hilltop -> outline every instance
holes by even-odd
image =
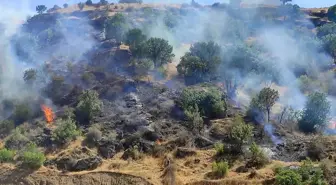
[[[37,7],[38,14],[28,18],[15,30],[1,22],[0,29],[6,30],[0,36],[3,40],[0,56],[2,60],[0,80],[1,119],[0,126],[1,147],[0,152],[0,184],[8,185],[21,184],[33,185],[38,184],[58,185],[63,184],[84,184],[88,185],[111,184],[176,185],[241,184],[287,185],[306,184],[335,184],[336,165],[335,110],[336,90],[335,77],[336,25],[330,13],[332,8],[305,9],[291,4],[279,6],[260,5],[256,6],[218,3],[203,6],[194,1],[190,4],[101,3],[83,3],[61,7],[55,6],[48,10],[43,4]]]

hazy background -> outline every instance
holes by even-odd
[[[49,1],[43,0],[14,0],[16,1],[10,0],[1,0],[0,4],[5,6],[10,7],[21,9],[29,8],[31,11],[35,11],[35,7],[40,4],[44,4],[45,5],[49,8],[56,4],[60,6],[61,6],[65,3],[72,4],[80,2],[85,2],[85,0],[47,0]],[[293,0],[292,4],[297,4],[302,7],[312,8],[313,7],[325,7],[330,6],[336,4],[335,0]],[[190,0],[144,0],[145,4],[146,2],[165,3],[188,3],[192,1]],[[212,4],[216,2],[227,2],[230,0],[196,0],[196,2],[204,4]],[[277,3],[281,1],[277,0],[245,0],[245,1],[250,3],[254,1],[270,3]],[[118,2],[118,0],[109,0],[109,2]],[[99,2],[99,0],[93,0],[93,2]]]

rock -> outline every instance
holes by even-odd
[[[201,148],[206,148],[211,146],[215,143],[213,142],[209,139],[202,136],[196,136],[195,141],[195,143],[196,147]]]
[[[70,171],[76,171],[93,170],[95,169],[102,164],[102,158],[101,158],[97,156],[93,156],[95,157],[90,157],[85,159],[81,159],[76,162],[72,167]]]
[[[98,153],[103,157],[108,159],[114,157],[115,154],[123,149],[122,145],[114,141],[110,141],[102,140],[98,143]]]
[[[177,150],[175,154],[175,157],[179,158],[183,158],[196,155],[197,154],[195,150],[187,148],[183,148],[179,147],[178,149],[177,147]]]

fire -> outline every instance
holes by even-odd
[[[45,105],[41,105],[42,110],[44,113],[45,118],[47,122],[48,123],[52,123],[54,119],[54,114],[52,110],[53,109]]]

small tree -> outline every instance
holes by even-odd
[[[70,119],[66,119],[68,120],[58,120],[57,124],[58,124],[57,128],[53,131],[52,136],[52,138],[56,143],[61,144],[65,144],[75,139],[80,133],[74,121]]]
[[[21,129],[17,129],[19,128],[15,129],[13,133],[5,140],[5,148],[13,150],[21,150],[29,141],[29,139],[25,136],[24,136],[20,130]]]
[[[271,121],[270,120],[270,115],[271,109],[275,103],[279,98],[279,92],[268,87],[267,88],[263,88],[256,97],[253,98],[250,104],[249,113],[247,114],[251,115],[251,112],[257,113],[267,113],[267,122]],[[252,116],[256,116],[254,115],[252,114]]]
[[[102,102],[99,98],[99,96],[97,92],[96,91],[86,90],[85,90],[79,98],[79,101],[76,107],[76,113],[77,119],[78,117],[80,121],[90,121],[93,117],[98,115],[101,113],[102,109]]]
[[[145,42],[143,47],[144,47],[145,56],[150,59],[154,62],[155,67],[160,67],[165,64],[169,62],[171,62],[172,58],[176,55],[173,54],[173,47],[170,45],[169,45],[168,41],[161,38],[150,38],[149,40]]]
[[[332,6],[328,9],[327,16],[330,21],[336,22],[336,5],[335,5],[333,6]]]
[[[140,46],[140,44],[144,43],[147,39],[146,35],[143,34],[141,29],[140,29],[134,28],[136,29],[132,29],[127,32],[125,36],[125,43],[129,45],[130,45],[132,51],[132,48]]]
[[[114,15],[114,16],[107,19],[106,19],[104,27],[105,29],[105,37],[108,39],[115,39],[119,41],[121,41],[123,38],[124,34],[127,29],[126,19],[124,15],[120,13],[118,13]]]
[[[23,103],[21,103],[16,105],[15,105],[13,117],[14,117],[15,123],[20,124],[32,118],[33,117],[33,113],[28,105]]]
[[[283,4],[284,6],[287,2],[291,2],[293,0],[280,0]]]
[[[108,1],[106,0],[100,0],[100,4],[103,5],[107,5],[108,3]]]
[[[85,4],[89,6],[93,5],[92,0],[87,0]]]
[[[327,126],[328,122],[329,121],[328,116],[330,112],[330,103],[327,99],[327,97],[324,93],[316,92],[309,95],[303,113],[302,117],[299,121],[299,127],[301,131],[308,133],[316,132],[319,129],[323,129]]]
[[[221,161],[219,162],[214,162],[212,165],[212,170],[214,174],[217,178],[221,178],[227,175],[227,174],[229,170],[229,166],[227,162]]]
[[[22,164],[26,167],[33,169],[37,169],[37,168],[41,167],[46,159],[45,155],[37,149],[37,147],[35,143],[30,143],[25,149],[22,156],[20,157],[22,160]]]
[[[44,13],[47,9],[48,8],[44,5],[39,5],[36,7],[36,12],[37,10],[38,14],[40,14]]]
[[[234,124],[232,128],[230,133],[230,137],[233,139],[240,149],[241,149],[242,145],[247,143],[251,138],[253,134],[252,135],[253,127],[250,125],[246,124],[242,118],[237,116],[236,115],[234,122]]]
[[[93,145],[94,146],[99,141],[102,139],[102,133],[99,129],[95,127],[91,127],[90,129],[89,127],[88,133],[86,135],[86,141],[89,145]]]
[[[64,8],[68,8],[69,5],[66,3],[64,4],[63,5]]]
[[[83,10],[85,6],[85,4],[81,2],[77,4],[79,5],[78,6],[80,10]]]
[[[24,74],[24,78],[23,76],[24,81],[30,84],[36,81],[37,77],[37,71],[34,69],[29,69],[25,71]]]
[[[119,3],[140,3],[141,5],[142,1],[143,0],[119,0]]]

